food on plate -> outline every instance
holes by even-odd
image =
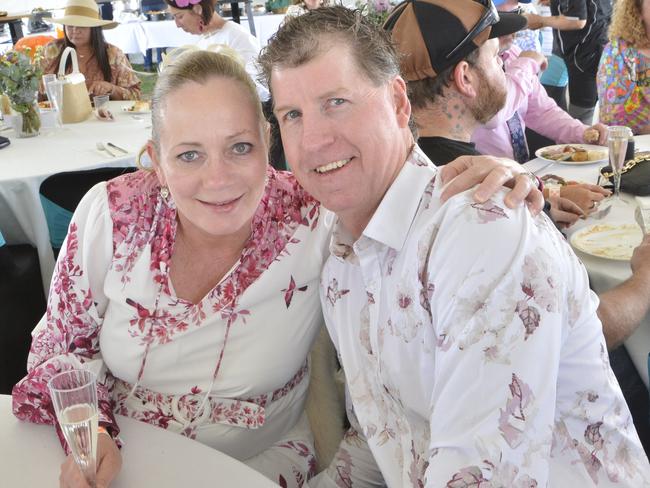
[[[583,147],[574,145],[560,145],[558,146],[553,146],[541,152],[541,156],[546,159],[557,161],[562,161],[585,162],[602,160],[606,158],[606,151],[602,150],[588,150]]]
[[[145,112],[150,110],[151,106],[149,101],[148,101],[139,100],[134,102],[134,104],[130,107],[129,107],[124,110],[131,112]]]
[[[52,108],[51,103],[48,101],[39,101],[38,104],[39,108],[43,109],[48,110]]]
[[[590,143],[597,143],[599,139],[600,135],[597,129],[589,129],[585,130],[584,137],[585,142]]]

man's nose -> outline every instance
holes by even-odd
[[[313,151],[322,149],[332,143],[335,139],[332,122],[319,114],[315,114],[307,115],[303,114],[302,127],[302,144],[304,149]]]

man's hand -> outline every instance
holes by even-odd
[[[565,198],[560,197],[550,199],[551,208],[550,211],[550,215],[559,227],[564,229],[569,227],[575,223],[579,219],[585,215],[580,207],[572,201]]]
[[[539,71],[545,71],[548,66],[548,61],[546,57],[542,54],[535,51],[530,50],[526,50],[521,52],[519,56],[521,59],[521,57],[533,59],[539,66]]]
[[[98,435],[97,457],[96,488],[107,488],[120,471],[122,463],[122,460],[120,452],[112,438],[103,432]],[[60,480],[60,488],[90,488],[90,487],[80,469],[75,462],[73,457],[70,453],[61,467]]]
[[[597,207],[598,203],[611,194],[610,191],[596,185],[583,183],[577,184],[569,184],[561,187],[560,192],[560,196],[569,200],[578,205],[586,215],[594,211]]]
[[[513,208],[521,204],[525,200],[532,213],[536,215],[542,210],[544,203],[543,195],[539,190],[534,176],[523,168],[520,164],[509,159],[486,156],[462,156],[442,167],[440,175],[442,182],[447,185],[441,196],[443,202],[452,196],[480,184],[474,193],[474,199],[482,204],[504,186],[511,188],[504,200],[508,207]]]
[[[540,28],[544,27],[544,17],[537,14],[529,13],[525,13],[521,14],[527,19],[527,29],[534,30],[540,29]]]
[[[585,143],[592,144],[605,145],[607,140],[607,130],[608,128],[605,124],[597,123],[584,131],[583,139]]]
[[[110,95],[112,93],[114,85],[109,82],[105,81],[94,81],[89,85],[88,89],[90,96],[97,96],[109,94]]]
[[[643,275],[650,280],[650,234],[647,234],[639,245],[634,251],[630,263],[632,270],[635,275]]]

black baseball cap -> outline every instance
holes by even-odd
[[[388,30],[402,55],[401,66],[402,74],[407,81],[415,81],[427,78],[434,78],[437,74],[459,62],[489,39],[514,33],[524,28],[527,24],[526,18],[518,14],[498,12],[490,0],[408,0],[395,7],[384,24],[384,29]]]

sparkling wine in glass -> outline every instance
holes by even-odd
[[[98,417],[96,378],[95,374],[86,370],[72,370],[57,374],[51,379],[48,384],[57,418],[69,447],[77,464],[91,487],[95,487],[96,479],[96,460]]]
[[[632,132],[628,127],[622,126],[612,126],[608,128],[608,144],[610,165],[614,176],[614,195],[613,199],[618,202],[622,202],[620,195],[620,186],[622,170],[625,163],[625,157],[629,138],[632,137]]]

